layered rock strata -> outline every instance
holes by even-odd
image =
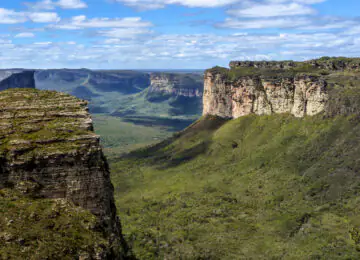
[[[315,115],[323,111],[328,100],[327,83],[318,77],[312,76],[297,76],[293,78],[281,77],[273,79],[265,79],[259,76],[247,76],[241,77],[233,81],[227,81],[226,75],[207,72],[205,76],[203,106],[203,114],[215,115],[226,118],[236,118],[250,114],[267,115],[274,113],[290,113],[297,117],[302,117],[306,115]]]
[[[329,98],[329,94],[327,89],[328,83],[320,76],[301,74],[295,74],[291,76],[273,71],[273,76],[266,76],[256,73],[254,75],[238,76],[229,80],[229,74],[231,71],[224,69],[215,69],[206,71],[204,82],[203,115],[215,115],[226,118],[236,118],[250,114],[265,115],[269,115],[275,113],[290,113],[297,117],[302,117],[307,115],[312,116],[324,111]],[[277,63],[282,66],[286,63]]]
[[[86,102],[66,94],[49,91],[41,91],[33,89],[10,89],[0,93],[0,189],[6,187],[15,187],[25,193],[30,193],[34,196],[48,198],[66,199],[92,212],[98,219],[98,226],[93,228],[102,230],[106,236],[110,240],[111,248],[106,249],[106,258],[115,259],[124,259],[127,249],[121,234],[120,223],[116,215],[116,208],[114,203],[113,188],[110,178],[109,168],[99,142],[99,137],[93,133],[92,121],[88,111]]]
[[[200,76],[194,75],[162,73],[152,73],[150,76],[150,82],[149,93],[158,93],[167,94],[172,96],[193,97],[202,97],[203,93],[203,85],[201,81]]]

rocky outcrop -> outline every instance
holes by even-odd
[[[231,69],[232,68],[253,68],[272,69],[284,69],[295,68],[297,65],[297,63],[292,61],[231,61],[229,65]]]
[[[1,92],[0,99],[0,188],[13,187],[24,193],[28,193],[36,197],[59,199],[66,199],[88,210],[97,216],[98,223],[95,229],[102,230],[110,242],[110,246],[104,249],[104,254],[100,259],[106,258],[115,259],[125,259],[127,248],[121,235],[121,229],[119,220],[116,215],[116,208],[114,203],[113,188],[110,179],[109,167],[101,149],[98,136],[93,133],[92,121],[88,111],[86,102],[66,94],[50,91],[43,91],[32,89],[12,89]]]
[[[328,99],[327,82],[318,76],[300,75],[292,77],[277,76],[273,77],[251,76],[240,76],[233,80],[229,80],[226,73],[218,72],[209,70],[205,74],[203,105],[203,115],[216,115],[225,118],[236,118],[250,114],[267,115],[274,113],[290,113],[297,117],[302,117],[306,115],[312,116],[324,111]]]
[[[11,88],[35,88],[35,84],[34,75],[35,71],[10,70],[1,70],[0,73],[0,91],[3,90]]]
[[[240,68],[247,68],[270,69],[297,69],[306,67],[309,69],[321,69],[331,71],[360,71],[360,58],[330,57],[324,57],[319,59],[315,59],[303,62],[285,61],[231,61],[229,65],[231,69]]]
[[[203,93],[203,85],[201,80],[201,76],[196,74],[187,74],[157,73],[152,73],[150,77],[150,86],[148,91],[149,95],[156,94],[160,94],[172,96],[179,96],[184,97],[197,98],[202,97]]]

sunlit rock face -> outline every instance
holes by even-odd
[[[280,76],[269,79],[259,76],[243,76],[231,81],[227,79],[226,75],[216,72],[209,71],[205,73],[204,84],[203,111],[203,115],[215,115],[226,118],[236,118],[250,114],[265,115],[269,115],[275,113],[290,113],[297,117],[302,117],[306,115],[312,116],[324,111],[326,103],[328,99],[327,87],[327,83],[319,77],[302,75],[301,76],[285,77]]]
[[[203,87],[202,80],[200,75],[192,74],[184,74],[162,73],[151,73],[150,78],[150,84],[149,93],[159,93],[174,96],[191,97],[189,98],[198,97],[202,97]]]

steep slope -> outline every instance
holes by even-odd
[[[132,243],[136,255],[142,259],[359,259],[360,255],[359,189],[360,185],[359,164],[360,139],[359,100],[360,77],[357,70],[350,70],[304,71],[304,66],[296,70],[284,71],[250,68],[232,70],[216,69],[215,81],[209,90],[215,95],[219,94],[224,85],[224,98],[232,99],[231,84],[243,81],[244,77],[261,80],[258,88],[247,82],[238,98],[254,100],[257,96],[248,94],[247,90],[263,92],[263,78],[270,76],[281,82],[274,88],[280,90],[289,85],[286,78],[307,77],[316,77],[316,82],[326,82],[327,97],[322,109],[310,116],[306,113],[297,117],[287,110],[256,115],[252,110],[238,116],[222,113],[221,117],[208,114],[188,128],[162,143],[132,152],[112,165],[116,201],[123,221],[125,237]],[[276,103],[284,107],[288,104],[279,91],[273,98],[271,104]],[[221,104],[225,111],[232,111],[232,102]],[[305,87],[313,86],[306,81]],[[224,99],[213,97],[219,101]]]
[[[216,67],[209,70],[205,73],[204,102],[203,114],[215,115],[228,118],[236,118],[249,114],[266,115],[276,113],[290,113],[297,117],[302,117],[306,115],[312,116],[324,111],[328,114],[338,113],[333,109],[340,111],[348,108],[350,114],[352,109],[358,109],[357,103],[360,99],[355,88],[359,81],[359,67],[360,59],[322,58],[322,59],[303,62],[231,62],[230,69]],[[342,107],[335,108],[336,104]]]
[[[13,221],[16,228],[10,229],[5,226],[0,227],[0,232],[17,232],[9,236],[17,239],[2,239],[0,252],[11,259],[26,258],[31,254],[33,249],[43,244],[50,245],[54,252],[45,250],[41,251],[43,255],[36,258],[64,259],[63,257],[73,258],[82,253],[88,254],[89,258],[104,259],[125,259],[127,252],[127,248],[122,237],[120,224],[116,214],[116,208],[114,203],[113,192],[108,166],[99,143],[99,137],[92,132],[93,128],[86,102],[66,94],[49,91],[41,91],[33,89],[12,89],[1,92],[0,99],[0,188],[2,192],[1,203],[11,208],[11,204],[22,212],[21,217]],[[18,236],[24,228],[28,228],[26,219],[35,214],[36,229],[49,222],[42,218],[51,213],[56,214],[52,218],[52,227],[43,226],[48,232],[38,234],[34,241],[28,241],[31,237],[26,236],[26,245],[23,252],[9,252],[8,247],[16,248]],[[6,210],[0,217],[2,223],[7,223],[15,217],[12,210]],[[65,222],[72,228],[69,239],[60,234],[65,231]],[[44,208],[44,212],[38,212],[36,208]],[[76,242],[79,247],[72,246],[71,241]],[[9,190],[16,194],[8,196]],[[89,241],[90,237],[101,239]],[[79,206],[85,210],[78,209],[74,206]],[[90,212],[96,217],[92,219]],[[57,238],[56,242],[50,239]],[[21,193],[19,197],[15,192]]]
[[[11,88],[35,88],[35,84],[34,75],[35,71],[17,70],[0,70],[0,91],[5,90]]]

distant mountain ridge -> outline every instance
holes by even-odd
[[[12,88],[35,88],[35,81],[34,77],[35,71],[31,70],[11,69],[13,70],[0,70],[0,90],[4,90]]]
[[[37,88],[43,90],[55,90],[67,93],[89,101],[89,108],[91,113],[104,114],[109,114],[129,120],[136,118],[135,123],[138,124],[150,125],[155,124],[177,125],[176,130],[186,126],[201,116],[202,110],[203,78],[203,73],[200,71],[183,70],[185,71],[167,71],[161,72],[157,71],[105,70],[73,69],[56,69],[52,70],[37,70],[35,74],[35,79]]]

